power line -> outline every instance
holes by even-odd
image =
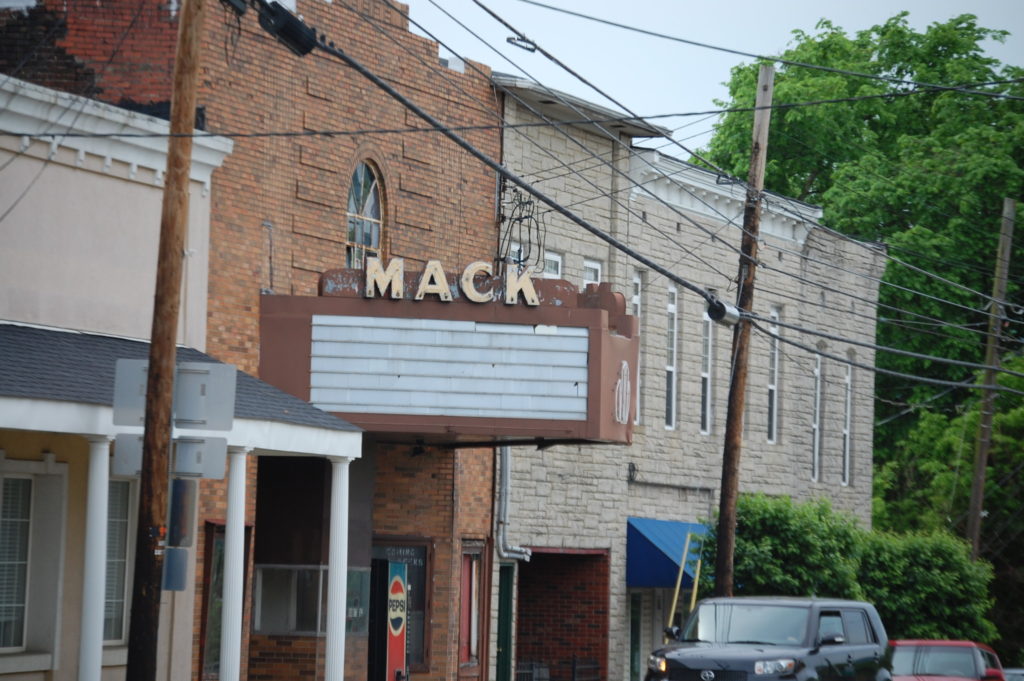
[[[104,74],[120,50],[127,38],[132,32],[136,23],[140,17],[146,4],[146,0],[141,0],[129,24],[122,33],[110,55],[100,71],[100,75]],[[4,221],[20,203],[35,185],[51,161],[49,154],[44,160],[39,169],[22,191],[0,215],[0,224]],[[83,97],[81,104],[73,119],[67,126],[69,130],[75,125],[90,100]],[[0,168],[0,173],[4,170],[27,151],[27,147],[13,154]],[[70,111],[74,103],[70,102],[51,125],[55,125],[57,121]]]
[[[340,50],[335,49],[333,43],[326,43],[326,37],[322,36],[317,46],[322,50],[336,56],[387,93],[433,126],[500,175],[523,189],[581,226],[625,253],[682,286],[701,295],[711,305],[718,303],[714,295],[674,275],[653,261],[633,251],[613,238],[597,230],[575,215],[490,159],[414,104],[378,77]],[[914,380],[944,385],[948,382],[878,369],[870,368],[870,370],[891,373]],[[783,338],[781,340],[805,349],[802,345]],[[819,353],[834,359],[836,357],[823,353]]]
[[[635,212],[629,206],[624,204],[608,192],[577,172],[572,169],[570,165],[556,156],[548,149],[534,140],[527,138],[530,143],[540,148],[542,152],[551,157],[563,167],[568,168],[573,174],[577,175],[580,179],[594,187],[599,193],[598,197],[606,197],[614,201],[628,213],[638,217],[645,224],[650,224],[641,216],[637,216]],[[639,186],[625,173],[621,171],[612,164],[602,159],[585,145],[567,132],[562,125],[553,125],[554,129],[559,131],[572,142],[577,145],[592,157],[611,168],[612,172],[624,178],[635,186]],[[715,271],[722,277],[728,278],[728,276],[718,270],[712,265],[706,262],[691,249],[688,249],[677,242],[672,236],[662,232],[663,236],[677,245],[685,252],[706,266]],[[502,87],[503,91],[521,104],[532,113],[539,118],[551,124],[549,119],[531,106],[516,94]],[[688,220],[699,229],[707,231],[703,226],[695,222],[691,218],[662,200],[658,199],[682,218]],[[460,21],[451,15],[445,10],[439,7],[448,16],[466,30],[489,47],[494,48],[467,27]],[[545,87],[546,92],[559,99],[579,114],[581,112],[572,104],[564,100],[559,93],[553,91]],[[431,32],[421,25],[410,19],[410,21],[426,33],[431,38],[448,49],[451,49],[442,41],[436,38]],[[527,73],[523,69],[499,52],[498,54],[508,61],[514,66],[524,73]],[[375,23],[372,19],[365,16],[361,12],[357,12],[364,20],[375,25]],[[617,140],[617,136],[602,128],[608,137],[613,140]],[[383,2],[394,9],[392,4],[387,0],[383,0]],[[588,118],[588,122],[594,123],[594,118]],[[636,118],[627,118],[626,121],[634,121]],[[652,229],[658,229],[652,225]],[[455,87],[461,87],[456,84]]]
[[[853,360],[828,353],[820,349],[813,348],[765,329],[755,322],[751,321],[752,327],[767,337],[775,338],[784,343],[816,355],[878,374],[884,374],[913,381],[919,383],[924,383],[946,387],[952,387],[959,388],[963,387],[977,389],[984,388],[1024,396],[1024,391],[1001,385],[997,385],[990,388],[975,383],[964,385],[959,382],[950,381],[900,372],[876,366],[867,365]]]
[[[527,38],[523,32],[521,32],[484,5],[482,0],[472,0],[476,4],[514,33],[515,33],[518,40],[527,42],[548,59],[552,61],[585,84],[628,113],[636,115],[635,113],[611,96],[606,93],[552,55],[534,41]],[[949,304],[960,306],[956,303],[938,298],[929,294],[912,290],[905,287],[900,287],[890,282],[886,282],[878,278],[873,277],[860,273],[851,272],[848,270],[843,270],[858,276],[863,276],[876,283],[888,286],[893,286],[914,294],[919,295]],[[991,299],[991,297],[968,288],[958,283],[928,272],[892,257],[886,253],[885,256],[907,267],[936,278],[945,283],[961,288],[989,299]],[[829,230],[834,234],[845,240],[854,241],[845,235]],[[801,215],[801,218],[806,222],[818,223],[807,219]],[[730,224],[734,222],[721,215]],[[437,5],[437,3],[431,0],[432,4]],[[686,148],[681,145],[677,145],[684,149]],[[717,209],[711,208],[717,212]]]
[[[948,86],[898,78],[891,76],[858,72],[791,60],[776,56],[762,55],[713,45],[636,27],[558,7],[534,0],[519,0],[522,2],[565,14],[637,33],[703,48],[747,57],[759,60],[780,63],[785,65],[824,71],[827,72],[876,80],[902,85],[912,85],[918,87],[926,87],[941,90],[954,90],[968,94],[1024,101],[1024,97],[988,92],[962,89],[962,86]]]
[[[870,349],[877,351],[944,364],[977,370],[993,369],[1004,374],[1024,379],[1024,373],[1014,371],[1000,367],[993,367],[983,364],[948,358],[934,356],[882,345],[849,339],[830,333],[811,329],[776,319],[767,319],[753,313],[741,312],[742,316],[751,320],[763,322],[790,329],[809,335]]]
[[[519,31],[503,20],[494,13],[488,9],[478,0],[473,0],[477,5],[485,9],[492,16],[497,19],[516,34],[519,39],[528,40],[523,33]],[[553,57],[547,53],[541,48],[531,41],[532,46],[533,45],[547,57],[558,63],[578,78],[582,79],[584,82],[595,89],[597,88],[570,69],[559,62]],[[944,303],[951,304],[956,304],[946,300],[937,298],[933,296],[901,287],[902,288],[907,291],[919,295],[924,295]],[[624,108],[628,113],[632,113],[628,108],[623,106],[613,98],[598,90],[599,92],[621,108]],[[879,284],[886,283],[875,277],[868,276],[867,278],[875,283]],[[943,360],[929,356],[919,355],[923,358],[939,361],[943,361]],[[862,344],[870,347],[874,347],[878,348],[880,346],[873,346],[869,344]],[[958,363],[958,360],[948,360],[952,363]],[[970,363],[963,363],[964,365],[968,365]],[[972,368],[979,368],[976,366],[972,366]],[[844,236],[845,240],[849,238]],[[856,275],[861,273],[852,273]],[[860,275],[864,277],[868,275]],[[909,353],[913,355],[917,353]],[[967,308],[973,310],[973,308]]]
[[[706,300],[709,306],[717,306],[722,305],[713,294],[678,276],[577,216],[492,159],[455,133],[449,130],[439,121],[396,90],[389,84],[342,50],[335,47],[333,42],[328,42],[325,36],[321,36],[315,47],[326,53],[336,57],[416,115],[435,128],[455,143],[501,176],[548,205],[565,217],[635,260],[660,273],[679,285],[697,294]]]

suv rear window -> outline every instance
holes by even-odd
[[[960,646],[901,646],[894,648],[893,663],[893,675],[939,675],[977,679],[981,674],[976,668],[975,648]]]

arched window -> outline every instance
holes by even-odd
[[[363,268],[366,256],[379,257],[380,253],[383,224],[382,220],[381,189],[380,182],[377,174],[369,164],[362,162],[356,168],[352,176],[347,205],[346,266],[352,268]]]

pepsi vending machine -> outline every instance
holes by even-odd
[[[370,635],[370,662],[369,681],[405,681],[408,677],[407,653],[409,598],[407,567],[406,563],[383,560],[374,560],[371,590]]]
[[[404,681],[407,677],[407,654],[408,590],[406,563],[390,562],[389,567],[389,579],[387,594],[387,620],[388,626],[387,649],[387,681]]]

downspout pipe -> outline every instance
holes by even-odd
[[[529,561],[531,556],[531,549],[524,547],[509,545],[507,536],[508,520],[508,501],[510,494],[510,467],[511,451],[509,446],[499,446],[498,450],[499,468],[499,488],[497,527],[497,548],[498,556],[502,559]]]

